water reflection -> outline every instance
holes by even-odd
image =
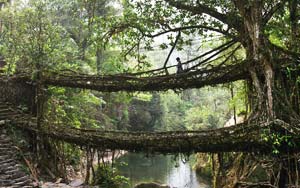
[[[125,166],[117,166],[121,174],[129,178],[130,178],[130,185],[126,188],[131,188],[135,185],[142,182],[156,182],[169,185],[173,188],[209,188],[209,187],[201,178],[197,177],[195,172],[188,163],[185,163],[178,159],[175,161],[173,156],[155,155],[156,156],[146,157],[144,154],[128,153],[119,159],[118,158],[118,162],[123,162],[129,165]]]

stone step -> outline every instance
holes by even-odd
[[[0,175],[0,181],[3,180],[9,180],[13,179],[14,176],[12,175]]]
[[[10,166],[4,169],[0,169],[3,173],[4,172],[5,175],[14,175],[19,172],[19,168],[14,167]]]
[[[5,118],[9,119],[13,117],[21,116],[23,115],[17,112],[8,112],[6,113],[0,113],[0,119],[5,119]]]
[[[28,179],[22,182],[14,183],[13,185],[15,186],[24,187],[24,186],[29,184],[32,182]]]
[[[15,160],[11,158],[12,159],[2,160],[0,162],[0,168],[2,164],[8,163],[15,162]]]
[[[0,187],[3,188],[13,188],[12,184],[8,182],[9,183],[4,182],[6,183],[1,183],[0,181]]]
[[[13,166],[9,166],[6,168],[4,169],[6,170],[5,173],[6,174],[12,175],[20,170],[20,166],[21,165],[17,164]]]
[[[2,156],[8,154],[6,155],[11,155],[13,157],[14,156],[16,152],[11,150],[3,150],[1,151],[0,152],[0,156]],[[0,168],[1,168],[1,167],[0,166]]]
[[[0,151],[10,150],[13,151],[15,150],[15,146],[14,148],[12,144],[11,143],[10,141],[10,143],[8,142],[4,143],[6,142],[2,143],[0,141]]]
[[[21,183],[25,181],[29,181],[31,179],[26,175],[21,177],[20,177],[13,180],[15,184],[17,183]]]
[[[4,116],[0,116],[0,122],[2,120],[7,121],[16,120],[22,117],[22,115],[18,114],[18,115]]]
[[[7,155],[15,155],[16,151],[16,150],[13,146],[11,149],[7,147],[3,147],[5,148],[0,148],[0,156]]]
[[[13,158],[9,155],[1,155],[0,157],[0,161],[10,159],[11,159]]]
[[[30,182],[24,181],[26,182],[23,182],[19,184],[14,184],[9,188],[18,188],[31,187],[31,188],[34,186],[28,186],[26,185],[30,185],[31,182]]]
[[[10,148],[14,150],[14,148],[10,139],[8,138],[4,138],[3,141],[0,137],[1,141],[0,139],[0,151],[1,149]]]
[[[11,116],[0,116],[0,121],[8,121],[15,120],[21,117],[20,115],[13,115]]]
[[[3,151],[15,151],[15,148],[11,145],[7,143],[6,145],[5,143],[3,147],[1,143],[0,144],[0,152]]]
[[[17,168],[13,169],[11,169],[6,171],[5,173],[6,175],[10,175],[14,177],[19,177],[24,175],[24,173],[23,172],[19,172],[21,171]]]
[[[6,173],[6,176],[10,176],[11,178],[9,179],[16,179],[22,177],[24,177],[26,174],[22,171],[19,170],[21,169],[16,169],[13,171],[9,171],[7,175]]]
[[[0,138],[3,139],[8,139],[11,140],[9,139],[11,138],[6,135],[7,134],[6,130],[2,129],[0,134]],[[0,141],[1,143],[1,139]]]
[[[14,112],[18,112],[17,111],[9,108],[0,108],[0,114],[6,114]]]
[[[34,187],[30,185],[32,185],[32,181],[28,175],[26,175],[26,173],[21,170],[22,166],[17,162],[16,158],[16,154],[17,152],[13,145],[13,143],[10,137],[6,134],[6,130],[1,127],[0,128],[0,187],[9,187],[13,188],[13,187],[17,188],[26,187]],[[11,119],[22,116],[22,114],[15,112],[17,111],[12,111],[10,112],[7,107],[3,107],[6,106],[2,104],[2,110],[1,107],[1,103],[0,105],[0,121],[2,117],[3,118]]]
[[[24,188],[27,184],[28,185],[32,182],[28,181],[23,181],[25,182],[16,183],[11,187],[14,188],[20,188],[18,187],[22,188],[20,187]],[[31,187],[32,187],[32,186],[31,185]]]
[[[5,165],[1,165],[0,169],[1,168],[2,170],[4,167],[5,171],[4,172],[0,172],[0,174],[4,174],[2,175],[0,175],[0,187],[14,186],[19,187],[29,186],[30,188],[29,183],[30,185],[31,181],[30,179],[24,172],[20,171],[19,165],[14,164],[14,161],[11,161],[11,164],[7,163]]]
[[[4,104],[0,104],[0,109],[10,108],[9,105]]]
[[[18,168],[22,168],[22,165],[21,164],[17,164],[11,167]]]
[[[0,157],[3,156],[10,156],[10,158],[14,158],[16,153],[13,149],[13,151],[11,150],[5,150],[7,151],[4,150],[2,151],[0,151]],[[7,159],[9,159],[8,157]]]
[[[0,138],[0,144],[11,144],[11,140],[8,138],[1,138],[1,135]]]
[[[0,178],[0,187],[5,187],[12,186],[12,182],[9,180],[1,180]]]
[[[2,129],[0,133],[0,137],[4,139],[9,139],[11,138],[6,135],[7,133],[7,131],[3,129]],[[1,143],[1,139],[0,141]]]
[[[13,151],[16,150],[12,147],[8,148],[10,147],[4,146],[3,147],[0,143],[0,152],[4,151],[2,152],[7,151]]]
[[[17,164],[13,161],[10,162],[1,164],[0,169],[5,169],[5,170],[9,167],[14,166]]]
[[[14,111],[12,109],[8,108],[0,108],[0,114],[3,113],[8,113]]]
[[[13,148],[12,144],[10,142],[6,142],[2,143],[0,140],[0,148]]]
[[[4,105],[12,105],[10,102],[2,101],[0,103]]]

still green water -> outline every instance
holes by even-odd
[[[124,176],[130,178],[130,185],[125,188],[133,188],[137,184],[143,182],[155,182],[163,184],[167,184],[173,188],[209,188],[208,184],[200,177],[197,176],[195,171],[192,168],[189,162],[184,162],[179,159],[173,159],[176,157],[168,155],[167,156],[161,155],[157,155],[148,157],[144,154],[128,153],[118,159],[118,162],[123,162],[128,165],[118,166],[119,172]]]

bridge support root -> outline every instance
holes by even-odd
[[[213,176],[213,184],[214,188],[227,188],[238,187],[239,182],[244,181],[245,181],[252,175],[254,171],[257,167],[257,163],[250,154],[244,153],[220,153],[216,154],[212,154],[212,164],[213,170],[212,168]]]
[[[213,185],[214,188],[252,188],[256,187],[275,188],[280,188],[299,187],[300,183],[299,164],[300,155],[298,152],[297,154],[285,155],[284,157],[274,156],[267,156],[259,154],[254,155],[247,153],[220,153],[216,154],[212,154],[212,163]]]

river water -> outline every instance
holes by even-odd
[[[130,179],[129,183],[130,185],[125,188],[133,188],[137,184],[143,182],[155,182],[163,184],[167,184],[173,188],[210,188],[207,182],[200,177],[197,176],[195,171],[194,171],[189,163],[182,160],[169,155],[166,156],[162,155],[157,155],[148,157],[144,154],[128,153],[118,159],[119,164],[120,163],[125,165],[119,165],[118,168],[120,173],[126,177]]]

